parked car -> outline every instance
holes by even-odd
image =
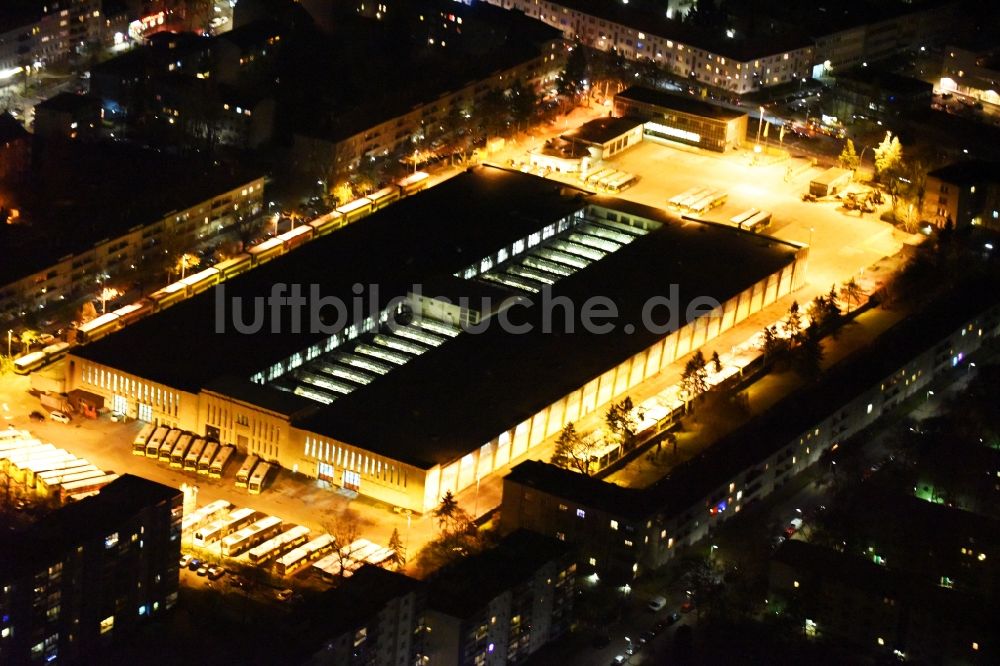
[[[29,413],[29,418],[34,421],[45,421],[46,418],[43,412],[35,410]]]
[[[196,571],[202,566],[202,561],[196,558],[192,558],[188,563],[188,569],[191,571]]]
[[[656,634],[651,631],[646,631],[641,634],[639,638],[640,644],[645,644],[651,641],[655,638]]]
[[[179,561],[179,565],[182,569],[188,566],[192,558],[191,554],[183,554]]]
[[[213,566],[208,569],[207,576],[210,580],[216,580],[220,578],[225,575],[226,571],[223,567],[219,566]]]
[[[680,614],[677,612],[673,612],[668,615],[666,622],[666,626],[671,626],[677,622],[678,622],[680,618]]]
[[[680,609],[682,613],[688,613],[694,610],[694,604],[691,600],[687,600],[682,604]]]
[[[664,597],[660,596],[654,596],[647,605],[648,609],[654,612],[657,612],[663,609],[666,605],[667,601]]]
[[[282,601],[286,601],[291,598],[294,593],[293,590],[287,588],[278,591],[275,596],[278,600]]]
[[[202,563],[200,567],[197,569],[196,574],[202,577],[207,576],[209,571],[209,565],[206,563]]]
[[[60,411],[51,411],[50,416],[51,420],[61,423],[65,424],[69,424],[71,421],[70,417],[66,414]]]

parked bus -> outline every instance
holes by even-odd
[[[256,546],[249,551],[248,557],[251,564],[258,566],[278,557],[288,550],[296,548],[307,541],[310,530],[303,526],[294,526],[289,529]]]
[[[252,257],[253,265],[258,266],[280,255],[284,252],[284,248],[283,241],[277,237],[273,237],[249,248],[248,252]]]
[[[383,547],[373,553],[365,558],[364,562],[376,566],[381,566],[393,558],[395,554],[395,551],[387,547]]]
[[[184,468],[185,457],[193,439],[193,436],[185,433],[181,435],[171,452],[170,459],[170,467],[175,468]]]
[[[219,518],[222,513],[227,511],[232,507],[231,503],[225,500],[216,500],[185,515],[182,520],[182,532],[187,532],[193,529],[199,528]]]
[[[133,441],[132,451],[133,455],[144,455],[146,444],[155,431],[155,427],[153,424],[147,423],[142,428]]]
[[[285,253],[290,251],[312,239],[315,230],[307,224],[303,224],[277,236],[282,241]]]
[[[174,448],[183,433],[180,429],[171,429],[164,440],[160,447],[158,455],[158,460],[161,462],[169,462]]]
[[[85,343],[93,341],[103,337],[108,334],[121,328],[120,315],[115,312],[108,312],[80,325],[77,329],[77,338],[80,343]]]
[[[209,473],[212,461],[219,449],[219,443],[212,441],[210,441],[205,444],[204,449],[198,460],[196,468],[197,473],[206,475]]]
[[[234,447],[230,446],[222,446],[219,450],[217,454],[211,462],[208,474],[209,478],[221,478],[230,459],[234,451]]]
[[[168,428],[164,426],[160,426],[155,431],[146,444],[145,455],[149,458],[157,458],[159,454],[159,450],[169,432]]]
[[[219,272],[220,276],[220,281],[229,279],[250,269],[252,265],[252,256],[248,253],[242,253],[234,257],[225,260],[215,265]]]
[[[64,483],[60,485],[60,499],[64,502],[71,498],[78,499],[85,495],[90,495],[99,490],[119,477],[119,474],[109,473],[101,476],[69,483]]]
[[[772,215],[767,211],[761,211],[745,221],[741,224],[741,228],[754,233],[758,233],[767,228],[770,224]]]
[[[188,295],[186,285],[180,282],[174,282],[159,290],[151,294],[147,297],[153,304],[154,310],[159,311],[185,299]]]
[[[636,175],[629,173],[620,173],[615,179],[608,183],[608,189],[614,192],[620,192],[633,184],[636,180]]]
[[[222,536],[227,536],[253,523],[257,517],[258,513],[256,510],[249,508],[241,508],[231,513],[224,526]]]
[[[324,236],[343,225],[343,215],[333,210],[307,223],[314,229],[314,237],[319,237]]]
[[[183,461],[183,470],[197,472],[199,462],[206,445],[206,439],[198,437],[194,440]]]
[[[401,195],[400,189],[396,186],[389,186],[370,194],[366,197],[373,202],[375,210],[379,210],[399,199]]]
[[[152,305],[149,301],[141,300],[140,301],[124,306],[114,311],[114,314],[118,315],[119,319],[119,325],[123,327],[151,313],[153,309]]]
[[[272,516],[268,516],[223,538],[221,545],[221,552],[224,556],[231,557],[237,556],[246,550],[266,541],[281,531],[282,519]]]
[[[743,222],[747,220],[759,212],[759,209],[755,208],[750,208],[730,218],[730,222],[736,226],[740,226]]]
[[[257,464],[259,460],[258,456],[251,454],[246,459],[237,473],[235,483],[236,486],[246,488],[254,468]]]
[[[293,550],[279,558],[274,565],[275,573],[280,576],[289,575],[302,566],[319,559],[333,548],[335,541],[331,535],[324,534]]]
[[[426,188],[428,184],[429,174],[423,171],[418,171],[403,178],[397,183],[400,190],[401,195],[405,197],[418,192]]]
[[[217,519],[197,529],[194,536],[194,540],[203,544],[209,544],[219,540],[223,536],[223,532],[227,523],[226,519]]]
[[[270,471],[271,467],[270,463],[262,462],[256,466],[248,482],[248,490],[250,494],[259,494],[263,489],[267,476]]]
[[[17,375],[26,375],[44,366],[46,361],[46,356],[44,352],[40,351],[35,351],[18,358],[14,362],[14,370]]]
[[[337,208],[337,212],[344,216],[344,224],[350,224],[368,215],[373,209],[373,204],[369,199],[362,197]]]

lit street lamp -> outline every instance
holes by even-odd
[[[929,401],[929,398],[934,395],[934,391],[932,390],[928,390],[926,394],[926,397],[925,402]]]
[[[7,356],[10,357],[11,355],[12,336],[13,330],[9,328],[8,333],[8,352]]]

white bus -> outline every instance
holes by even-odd
[[[205,445],[204,449],[199,458],[197,464],[197,473],[207,475],[210,469],[212,461],[219,449],[219,444],[213,441],[209,441]]]
[[[29,374],[33,371],[42,367],[46,361],[46,354],[42,351],[35,351],[18,358],[14,362],[14,370],[16,374],[23,375]]]
[[[193,436],[189,434],[183,434],[178,440],[173,449],[170,456],[170,467],[175,468],[182,468],[184,465],[185,457],[193,439]]]
[[[268,516],[223,538],[220,550],[224,556],[235,557],[248,549],[267,541],[281,530],[282,520],[274,516]]]
[[[302,566],[319,559],[333,548],[335,541],[331,535],[324,534],[293,550],[278,559],[274,564],[276,574],[282,576],[289,575]]]
[[[770,225],[772,216],[770,212],[766,211],[761,211],[743,222],[740,226],[743,229],[754,233],[758,233],[764,230]]]
[[[234,447],[230,446],[222,446],[219,450],[217,454],[212,460],[209,468],[208,475],[211,478],[221,478],[230,459],[234,451]]]
[[[252,473],[259,460],[258,456],[251,454],[246,459],[237,473],[235,483],[236,487],[247,487]]]
[[[164,426],[160,426],[155,431],[146,444],[145,455],[149,458],[157,458],[159,454],[159,450],[170,430]]]
[[[161,462],[169,462],[173,449],[176,445],[182,434],[182,431],[178,429],[172,429],[167,435],[160,447],[158,455],[158,460]]]
[[[133,455],[144,455],[146,443],[155,431],[155,426],[152,424],[146,423],[134,439],[132,451]]]
[[[676,195],[668,200],[668,205],[674,206],[678,206],[689,197],[703,190],[704,188],[694,187]]]
[[[194,440],[183,461],[183,470],[197,472],[199,462],[206,445],[206,440],[200,437]]]
[[[203,544],[209,544],[219,540],[223,535],[224,530],[227,523],[227,519],[217,519],[195,530],[194,540]]]
[[[279,556],[288,550],[298,547],[307,541],[310,530],[303,526],[294,526],[290,529],[275,536],[250,550],[248,556],[251,564],[258,565],[265,563]]]
[[[220,517],[222,513],[227,511],[232,507],[231,503],[225,500],[216,500],[203,507],[196,509],[189,514],[184,516],[182,520],[182,532],[187,532],[191,530],[199,528]]]
[[[251,524],[256,520],[258,513],[256,510],[249,508],[241,508],[231,513],[223,530],[222,536],[227,536]]]
[[[248,490],[250,494],[260,494],[266,481],[267,476],[271,468],[270,463],[262,462],[256,466],[248,482]]]

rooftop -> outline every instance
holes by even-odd
[[[951,184],[962,185],[969,185],[984,182],[1000,183],[1000,162],[996,162],[981,160],[967,160],[942,167],[929,172],[928,176],[936,178]]]
[[[643,124],[643,121],[632,117],[604,117],[589,121],[580,126],[561,135],[563,139],[601,145],[613,140]]]
[[[598,0],[557,0],[555,4],[570,8],[656,36],[681,42],[726,57],[746,61],[812,45],[808,38],[793,31],[747,36],[742,34],[732,39],[726,36],[723,24],[709,29],[666,17],[663,4],[650,0],[637,0],[627,3]]]
[[[428,607],[456,618],[468,618],[490,604],[494,598],[528,580],[547,563],[560,560],[571,551],[571,547],[558,540],[525,530],[518,530],[505,537],[495,548],[464,558],[441,570],[427,582]]]
[[[616,99],[620,98],[657,106],[701,117],[725,121],[747,116],[746,112],[737,111],[695,98],[689,95],[680,95],[639,86],[633,86],[616,95]]]
[[[22,531],[0,535],[0,561],[12,567],[28,567],[60,554],[66,549],[76,547],[89,540],[109,534],[146,508],[171,501],[181,495],[178,489],[136,476],[125,474],[103,488],[98,494],[70,504],[45,516]]]
[[[364,564],[350,577],[341,582],[339,586],[320,595],[301,615],[307,624],[316,624],[312,627],[318,639],[332,639],[346,632],[354,632],[357,628],[369,624],[386,605],[394,599],[404,596],[421,588],[424,583],[400,573],[389,571],[380,567]]]
[[[881,96],[892,96],[896,95],[913,96],[926,95],[929,99],[933,90],[933,84],[922,80],[873,67],[855,67],[842,71],[838,69],[835,74],[838,86],[845,82],[849,85],[855,82],[872,88]]]
[[[5,260],[0,263],[0,286],[51,266],[66,257],[87,251],[97,242],[118,237],[137,227],[157,222],[169,213],[189,207],[232,189],[261,175],[236,169],[226,169],[205,165],[158,151],[133,148],[117,143],[95,145],[69,141],[42,143],[36,141],[34,164],[28,185],[15,191],[15,205],[21,209],[20,224],[0,226],[0,246],[5,249]]]
[[[950,4],[957,4],[950,0],[820,0],[814,3],[789,3],[784,0],[761,0],[742,10],[748,14],[752,13],[762,29],[775,28],[798,31],[802,35],[816,38],[857,27],[874,24],[908,14]]]
[[[0,144],[5,144],[9,142],[30,138],[32,136],[17,119],[8,112],[0,113]]]
[[[101,103],[99,98],[88,95],[71,93],[72,92],[62,92],[36,105],[36,111],[41,110],[57,113],[72,113],[83,110],[92,109],[99,109]]]

